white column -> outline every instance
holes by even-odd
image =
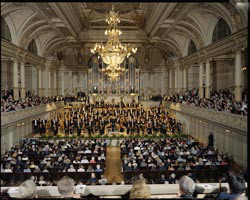
[[[167,69],[165,69],[162,74],[162,78],[161,76],[162,80],[162,82],[161,93],[162,95],[166,95],[167,90],[166,92],[167,88]]]
[[[86,90],[87,93],[88,91],[88,73],[86,72],[84,73],[83,74],[83,83],[82,81],[83,86],[82,86],[84,90]]]
[[[173,89],[172,84],[172,71],[173,70],[169,69],[169,95],[172,95],[172,87]]]
[[[65,95],[64,88],[65,90],[64,85],[64,78],[65,80],[64,75],[64,71],[61,71],[62,75],[61,77],[62,89],[62,93],[63,97]]]
[[[206,98],[210,98],[210,61],[211,60],[207,59],[206,64],[206,95],[205,93],[206,97]]]
[[[199,66],[199,96],[200,98],[204,98],[203,85],[203,63],[201,62]]]
[[[182,75],[182,71],[179,65],[177,68],[177,74],[178,72],[177,76],[178,80],[177,85],[177,91],[178,93],[182,92],[182,85],[183,87],[182,81],[183,83],[182,77],[183,79]]]
[[[187,89],[187,70],[185,67],[183,70],[183,91],[184,93]]]
[[[83,91],[84,89],[84,73],[82,72],[80,72],[80,76],[79,85],[80,90]]]
[[[48,80],[46,67],[45,66],[42,70],[42,87],[43,85],[42,90],[43,97],[47,96],[46,95],[47,88],[46,90],[47,86],[47,82]]]
[[[21,62],[21,98],[24,99],[25,99],[25,63],[23,62]]]
[[[71,94],[72,96],[73,88],[73,76],[72,78],[73,74],[72,71],[69,71],[68,73],[69,87],[69,92],[68,90],[70,96]]]
[[[74,96],[78,93],[76,93],[78,84],[77,83],[77,74],[76,73],[72,73],[72,93]]]
[[[241,72],[242,74],[241,69],[241,49],[237,49],[236,51],[235,58],[235,100],[237,101],[241,101],[242,99],[242,81],[241,78],[242,80]]]
[[[175,68],[174,73],[174,84],[175,82],[174,87],[174,93],[178,93],[179,92],[178,89],[178,73],[177,68]]]
[[[44,96],[47,97],[48,95],[48,68],[46,65],[44,72],[44,83],[43,81],[44,85]]]
[[[15,100],[17,100],[19,98],[19,94],[18,81],[18,62],[15,58],[14,60],[13,65],[13,95]]]
[[[48,90],[47,96],[50,97],[51,95],[51,69],[52,68],[48,67],[48,72],[47,70],[48,78],[48,89],[47,92]]]
[[[43,96],[42,89],[42,67],[40,66],[38,66],[38,94],[39,96]]]
[[[53,75],[54,81],[54,87],[53,85],[54,91],[53,96],[57,96],[57,72],[58,71],[54,70],[54,77]]]

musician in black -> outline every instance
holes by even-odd
[[[35,119],[33,120],[32,121],[33,133],[36,134],[39,132],[40,122],[39,120]]]
[[[82,123],[79,119],[76,123],[77,135],[80,136],[81,135]]]
[[[45,134],[46,132],[46,126],[47,120],[43,119],[44,120],[41,120],[40,125],[40,129],[41,131],[40,130],[41,134]]]
[[[69,133],[72,135],[74,131],[74,123],[73,119],[70,120]]]
[[[57,135],[58,131],[58,121],[55,117],[52,121],[51,119],[51,131],[55,134],[53,135]]]
[[[106,126],[102,125],[100,127],[100,133],[102,136],[105,132],[105,127]]]
[[[90,125],[88,126],[87,127],[88,135],[90,136],[92,134],[93,130],[92,126]]]
[[[64,119],[64,125],[65,135],[69,135],[70,124],[67,118],[65,121]]]

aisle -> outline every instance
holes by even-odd
[[[109,184],[110,183],[114,183],[112,182],[120,183],[123,179],[121,172],[121,165],[120,152],[120,148],[118,147],[107,147],[106,164],[105,176],[107,179]]]

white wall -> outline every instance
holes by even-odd
[[[19,143],[21,139],[28,135],[32,133],[32,120],[31,118],[29,119],[23,120],[1,129],[1,155],[3,155],[4,154],[6,150],[10,150],[13,146]]]
[[[213,70],[212,74],[213,76],[212,85],[212,89],[214,90],[218,90],[227,88],[234,87],[234,62],[226,61],[215,61],[217,62],[213,62],[211,69]]]
[[[143,92],[145,97],[146,94],[147,96],[150,95],[163,94],[161,95],[167,94],[168,88],[168,76],[167,69],[163,70],[165,71],[155,69],[153,70],[146,70],[140,71],[140,86],[141,96]]]
[[[7,90],[11,90],[13,86],[13,62],[1,61],[1,89]]]
[[[67,93],[70,94],[76,95],[77,93],[77,91],[87,91],[87,72],[81,71],[78,72],[74,71],[65,71],[59,70],[58,75],[58,87],[59,95],[62,95],[62,84],[64,84],[65,94],[66,95]],[[64,73],[64,78],[62,81],[62,73]],[[74,94],[72,92],[75,90]],[[72,72],[72,77],[71,75]]]
[[[31,90],[32,94],[36,95],[37,93],[38,81],[37,81],[38,79],[37,68],[33,66],[25,66],[25,84],[26,92]]]
[[[214,136],[214,146],[221,151],[226,153],[230,156],[234,156],[233,157],[237,164],[241,165],[242,166],[246,166],[247,160],[247,136],[243,134],[236,132],[233,131],[229,132],[226,131],[227,129],[217,125],[201,120],[193,118],[191,118],[190,123],[190,130],[189,134],[200,140],[201,142],[206,143],[208,142],[208,136],[210,132],[213,132]]]
[[[197,66],[191,66],[193,67],[189,67],[187,71],[187,87],[189,90],[194,88],[198,88],[199,84],[199,67]],[[203,77],[203,81],[205,78],[206,77]]]

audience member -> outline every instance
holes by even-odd
[[[35,198],[37,197],[37,189],[36,185],[33,180],[27,180],[20,185],[18,190],[19,190],[20,199],[21,198],[32,198],[30,199]]]
[[[151,193],[150,189],[147,184],[146,184],[144,179],[140,178],[139,179],[135,181],[133,185],[131,190],[130,191],[130,199],[149,199],[151,197]]]
[[[229,184],[230,193],[223,192],[217,197],[220,199],[228,199],[233,200],[237,199],[244,198],[244,193],[246,188],[245,183],[244,177],[236,175],[232,175],[228,177],[228,186]]]
[[[63,178],[59,180],[57,184],[59,193],[65,198],[80,198],[80,195],[78,194],[74,194],[74,180],[66,176],[63,177]]]
[[[195,191],[196,186],[194,181],[189,177],[188,176],[184,176],[180,178],[179,183],[179,189],[180,197],[184,199],[194,199],[193,194]]]

